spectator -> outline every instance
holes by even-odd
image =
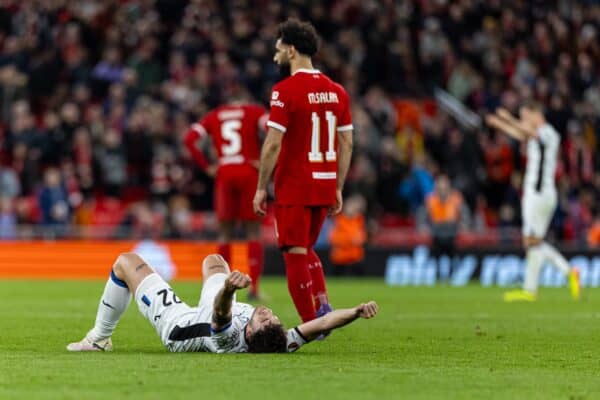
[[[243,83],[259,102],[265,102],[272,86],[281,77],[271,61],[276,24],[292,14],[314,21],[324,41],[317,59],[319,68],[346,87],[352,100],[355,131],[355,155],[348,182],[349,193],[360,192],[366,199],[369,218],[410,220],[420,196],[399,195],[400,182],[412,182],[424,156],[432,159],[462,194],[470,211],[484,217],[484,229],[500,225],[510,231],[518,222],[518,210],[512,207],[511,177],[523,168],[521,149],[503,138],[488,137],[485,131],[458,125],[428,98],[436,87],[444,88],[458,100],[480,115],[501,105],[514,112],[522,101],[533,97],[545,105],[549,120],[565,138],[559,167],[563,187],[554,229],[561,237],[581,241],[590,218],[572,218],[588,198],[578,195],[583,186],[590,188],[597,203],[600,183],[596,178],[600,157],[594,156],[600,148],[600,45],[598,39],[598,2],[582,1],[541,2],[499,1],[377,1],[293,2],[291,9],[274,0],[264,0],[259,15],[251,2],[216,1],[162,2],[134,0],[125,1],[47,2],[39,8],[33,0],[21,0],[17,6],[3,8],[6,20],[0,58],[0,152],[2,162],[17,175],[20,188],[15,207],[24,221],[35,221],[35,207],[25,207],[43,182],[43,169],[71,163],[80,191],[94,201],[109,170],[96,156],[106,162],[107,136],[113,129],[120,139],[117,171],[125,172],[124,203],[151,197],[169,214],[168,200],[174,195],[189,196],[194,209],[211,208],[210,180],[199,172],[183,173],[186,160],[179,147],[178,128],[216,106],[236,81]],[[483,191],[486,201],[477,199]]]
[[[436,178],[434,191],[427,197],[426,204],[426,219],[430,228],[432,236],[432,256],[438,258],[443,255],[451,259],[455,256],[456,243],[456,239],[459,228],[466,226],[466,221],[468,217],[466,208],[460,193],[451,187],[449,179],[446,175],[440,175]]]
[[[127,165],[125,155],[125,151],[120,134],[115,129],[109,129],[106,133],[103,146],[98,148],[96,155],[102,173],[105,195],[113,197],[121,197],[123,188],[127,182]]]
[[[596,249],[600,247],[600,213],[598,213],[594,216],[594,220],[587,233],[587,243],[589,248]]]
[[[42,215],[41,223],[51,227],[57,225],[65,225],[69,222],[70,214],[70,210],[67,192],[62,182],[59,170],[55,168],[48,168],[44,174],[44,185],[39,193],[38,200]]]
[[[17,217],[14,209],[13,202],[12,198],[0,196],[0,240],[13,239],[17,238]]]
[[[363,262],[365,255],[365,251],[364,247],[367,240],[367,236],[366,225],[364,215],[366,204],[365,199],[359,195],[353,195],[345,200],[342,213],[338,214],[334,219],[329,237],[331,245],[330,256],[330,260],[333,265],[333,271],[334,275],[348,274],[355,275],[362,275],[365,273]]]
[[[5,166],[0,165],[0,197],[7,198],[11,200],[16,198],[20,194],[21,190],[19,181],[18,177],[16,173],[11,167]]]

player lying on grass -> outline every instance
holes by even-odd
[[[286,331],[278,318],[270,309],[264,306],[254,307],[248,304],[236,302],[235,291],[250,286],[250,277],[237,271],[231,272],[227,263],[220,255],[209,255],[203,261],[203,286],[198,306],[191,307],[181,301],[170,286],[140,257],[133,253],[124,253],[118,257],[112,269],[99,304],[95,325],[80,342],[70,343],[66,349],[70,351],[112,351],[111,336],[121,316],[126,309],[133,295],[140,311],[156,330],[163,344],[172,352],[187,352],[200,351],[222,353],[254,352],[259,353],[292,352],[324,333],[343,326],[359,318],[369,319],[376,315],[379,306],[373,301],[348,309],[340,309]]]

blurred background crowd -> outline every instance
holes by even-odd
[[[599,245],[600,147],[600,6],[597,1],[487,0],[327,0],[323,1],[227,0],[2,0],[0,11],[0,233],[4,238],[38,235],[63,236],[80,235],[91,227],[107,236],[199,237],[214,229],[211,179],[195,167],[181,140],[189,125],[243,84],[258,103],[267,103],[272,85],[281,78],[272,58],[278,23],[290,15],[313,22],[323,39],[316,66],[344,86],[351,96],[356,145],[346,190],[354,214],[365,214],[370,238],[383,231],[425,232],[434,212],[425,202],[432,190],[452,191],[462,232],[495,233],[496,240],[512,239],[520,224],[520,187],[525,159],[523,146],[477,123],[466,124],[460,112],[450,112],[435,100],[435,89],[442,89],[481,117],[501,105],[516,113],[520,101],[535,98],[546,105],[548,119],[562,135],[558,176],[560,204],[551,229],[554,239],[581,244]],[[436,186],[435,179],[442,174],[444,183]]]

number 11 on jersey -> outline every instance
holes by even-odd
[[[320,118],[317,112],[312,112],[311,119],[312,124],[311,145],[311,150],[308,154],[309,162],[323,162],[323,154],[320,148]],[[330,111],[325,111],[325,118],[327,122],[327,150],[325,153],[325,160],[329,162],[336,161],[337,155],[334,146],[337,121],[336,116]]]

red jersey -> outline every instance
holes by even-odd
[[[210,136],[217,153],[219,166],[246,164],[257,164],[260,157],[260,146],[259,129],[264,126],[267,115],[266,111],[262,106],[249,104],[234,105],[228,104],[217,107],[207,114],[200,120],[192,125],[185,137],[185,143],[199,167],[203,169],[207,168],[207,162],[198,144],[206,135]]]
[[[284,133],[280,154],[276,166],[274,180],[276,202],[280,204],[297,205],[334,205],[336,199],[335,195],[337,183],[337,133],[353,129],[348,95],[343,87],[316,70],[299,69],[292,76],[274,85],[270,102],[271,110],[267,125]]]

